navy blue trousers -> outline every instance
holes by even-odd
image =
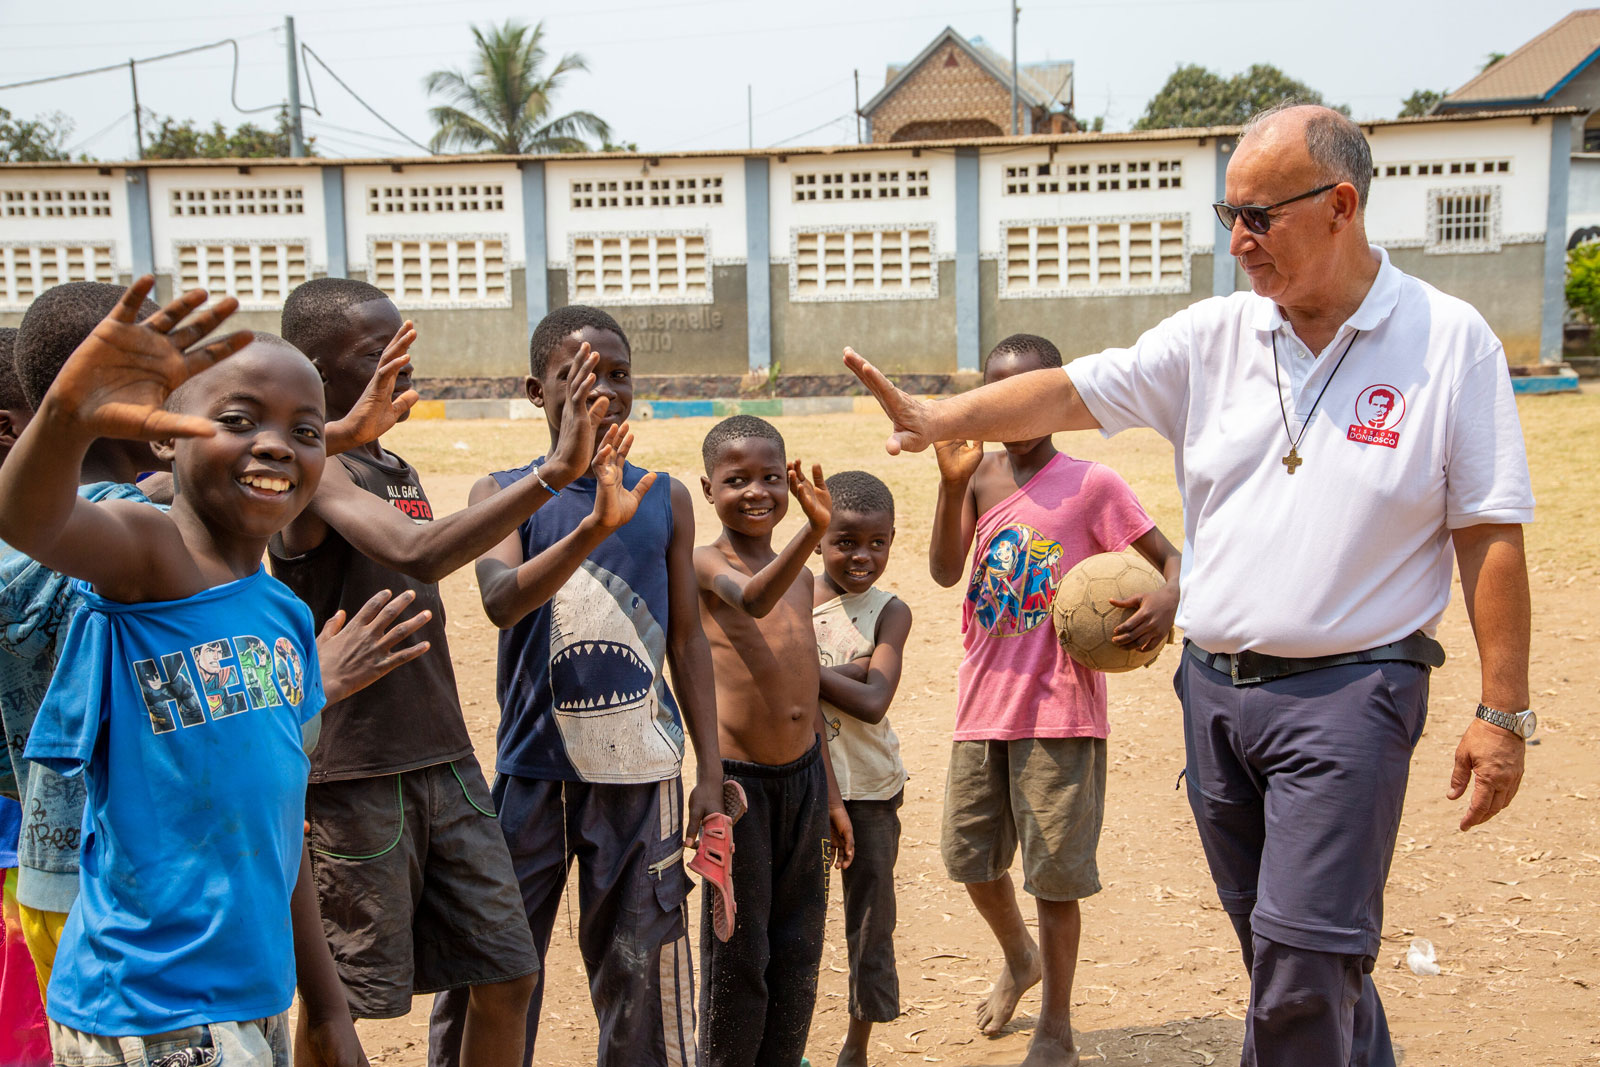
[[[1402,662],[1345,665],[1236,688],[1228,676],[1184,655],[1174,683],[1184,708],[1188,795],[1218,895],[1235,928],[1252,981],[1242,1065],[1253,1067],[1393,1067],[1395,1061],[1384,1011],[1370,976],[1379,950],[1383,896],[1403,806],[1411,755],[1425,723],[1429,669]]]

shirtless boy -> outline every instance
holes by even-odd
[[[850,824],[829,763],[819,702],[819,662],[811,617],[814,579],[804,563],[828,530],[831,501],[819,465],[807,482],[798,461],[786,464],[784,442],[775,428],[757,417],[736,415],[716,425],[705,438],[703,491],[724,527],[720,538],[694,552],[703,624],[713,654],[720,742],[725,777],[743,786],[750,808],[733,830],[732,884],[738,919],[728,942],[714,938],[710,893],[703,913],[701,1043],[708,1067],[799,1064],[810,1027],[822,951],[829,865],[847,866],[854,852]],[[772,550],[772,533],[785,514],[792,492],[808,522],[779,553]]]

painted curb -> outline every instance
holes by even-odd
[[[1565,369],[1562,373],[1551,375],[1532,375],[1512,377],[1513,394],[1522,395],[1574,392],[1579,392],[1579,378],[1575,371]]]

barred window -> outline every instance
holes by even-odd
[[[1474,187],[1432,191],[1429,200],[1427,253],[1470,253],[1498,251],[1500,246],[1497,192],[1494,187]]]
[[[885,299],[936,296],[935,261],[931,228],[893,228],[883,227],[795,233],[791,291],[795,299]]]
[[[794,202],[844,200],[924,199],[930,195],[929,171],[925,169],[885,168],[856,170],[845,172],[815,172],[795,174],[793,178]]]
[[[66,218],[73,217],[109,217],[111,213],[109,189],[70,188],[66,189],[11,189],[0,191],[0,217],[13,218],[29,217],[33,218],[44,217]]]
[[[367,214],[418,213],[443,213],[505,210],[503,183],[458,183],[454,184],[412,184],[371,186],[367,188]]]
[[[1004,167],[1004,194],[1023,195],[1182,188],[1182,160],[1119,160],[1090,162],[1038,162]]]
[[[176,280],[178,290],[204,288],[214,296],[231,295],[246,309],[275,309],[281,307],[288,294],[310,277],[306,241],[285,242],[231,242],[180,244],[176,246]]]
[[[304,190],[300,187],[248,187],[244,188],[206,188],[172,189],[170,196],[170,209],[173,216],[299,215],[304,213]]]
[[[40,294],[51,287],[68,282],[86,281],[117,282],[112,247],[108,244],[87,244],[19,243],[0,246],[0,305],[12,309],[25,308]]]
[[[1072,220],[1035,224],[1007,225],[1002,296],[1023,296],[1146,290],[1181,291],[1187,287],[1185,226],[1182,219]]]
[[[512,304],[504,238],[492,236],[460,239],[389,237],[371,237],[371,282],[403,307],[452,306],[508,307]]]
[[[576,210],[592,208],[693,206],[723,204],[723,177],[698,175],[693,176],[604,180],[576,180],[570,183],[572,209]]]
[[[572,255],[569,277],[569,299],[603,303],[702,303],[711,301],[711,277],[705,232],[682,233],[576,234],[572,236]]]

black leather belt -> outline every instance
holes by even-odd
[[[1247,650],[1236,654],[1210,653],[1191,641],[1185,640],[1185,653],[1212,669],[1230,675],[1235,686],[1251,685],[1281,677],[1348,664],[1397,661],[1412,662],[1432,668],[1442,667],[1446,659],[1443,646],[1420,630],[1398,641],[1362,651],[1318,657],[1298,658],[1272,656]]]

